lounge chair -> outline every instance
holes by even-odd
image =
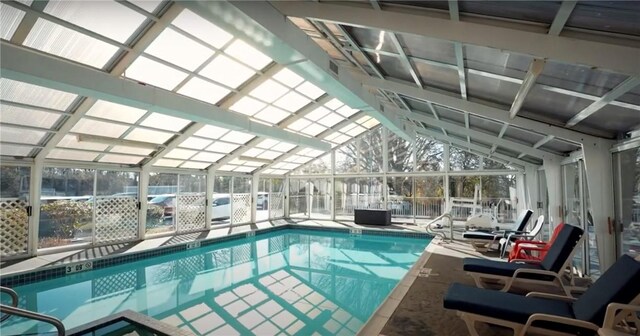
[[[522,211],[516,221],[515,230],[497,231],[490,232],[478,231],[467,231],[463,233],[463,238],[471,243],[475,250],[482,252],[486,252],[495,243],[499,242],[501,238],[505,238],[509,233],[524,233],[527,224],[533,213],[534,212],[528,209]]]
[[[578,227],[570,225],[564,225],[553,244],[548,251],[544,259],[540,261],[529,261],[525,263],[505,262],[476,258],[465,258],[463,261],[463,268],[468,274],[474,278],[475,282],[478,287],[485,287],[485,282],[500,282],[504,283],[502,291],[509,291],[514,283],[540,283],[550,285],[556,284],[568,294],[570,293],[570,288],[563,285],[562,278],[565,270],[571,261],[571,257],[582,239],[583,239],[583,230]]]
[[[501,253],[500,257],[503,258],[505,254],[516,240],[532,240],[539,235],[542,230],[544,223],[544,215],[539,216],[534,225],[529,231],[525,233],[515,232],[509,233],[505,238],[500,238],[500,247]]]
[[[561,223],[555,227],[552,236],[548,242],[543,241],[523,240],[517,240],[513,242],[511,250],[508,257],[508,262],[515,261],[542,260],[546,255],[547,252],[552,245],[565,223]]]
[[[479,336],[475,326],[476,322],[483,322],[513,329],[515,335],[523,335],[534,332],[546,335],[594,335],[605,320],[605,314],[609,320],[619,321],[629,315],[628,305],[636,305],[640,300],[640,261],[624,255],[608,270],[578,299],[568,296],[532,292],[524,296],[468,286],[456,283],[450,286],[444,298],[444,308],[457,310],[459,315],[465,322],[472,336]]]

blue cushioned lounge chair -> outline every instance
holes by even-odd
[[[558,234],[554,242],[549,249],[544,259],[540,261],[531,260],[529,263],[512,263],[476,258],[465,258],[463,261],[463,270],[467,271],[469,275],[473,277],[478,287],[485,287],[486,282],[501,283],[504,285],[502,291],[509,291],[514,283],[539,283],[551,285],[556,285],[563,289],[569,295],[569,288],[564,286],[562,279],[562,275],[569,264],[576,249],[583,237],[583,230],[578,227],[570,225],[565,225]]]
[[[534,212],[528,209],[522,211],[516,221],[515,230],[497,231],[492,232],[476,231],[467,231],[463,233],[463,238],[471,243],[475,250],[481,252],[485,252],[495,243],[499,242],[501,238],[505,238],[512,233],[525,233],[525,228],[533,213]]]
[[[532,292],[524,296],[463,285],[455,283],[450,286],[444,298],[444,308],[457,310],[458,314],[465,322],[472,336],[478,336],[475,324],[481,322],[504,326],[514,330],[514,335],[523,335],[530,333],[549,335],[594,335],[605,319],[617,319],[609,315],[616,315],[618,319],[630,315],[625,310],[633,309],[640,301],[640,261],[625,254],[610,268],[578,299],[568,296]]]

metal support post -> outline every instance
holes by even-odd
[[[30,199],[29,204],[32,208],[32,214],[29,219],[28,240],[28,246],[27,253],[31,256],[36,256],[37,254],[39,238],[39,225],[40,219],[41,193],[42,177],[44,165],[43,164],[43,160],[35,160],[35,164],[31,166],[30,177]]]
[[[206,189],[205,194],[206,200],[205,223],[205,230],[211,230],[211,225],[213,214],[213,207],[212,207],[215,176],[215,170],[209,169],[207,170],[206,185]]]
[[[289,198],[290,194],[289,189],[290,180],[288,174],[284,179],[283,184],[284,202],[283,207],[284,205],[284,218],[288,218],[290,217],[289,208]]]
[[[251,209],[251,217],[250,222],[252,223],[256,223],[257,215],[257,202],[259,187],[259,174],[254,174],[256,175],[252,175],[251,188],[251,205],[250,203]]]
[[[138,238],[141,240],[145,239],[148,202],[147,203],[148,195],[148,190],[150,174],[150,168],[145,167],[140,171],[139,180],[139,203],[140,201],[139,217]]]

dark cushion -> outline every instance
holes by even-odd
[[[633,299],[640,294],[640,262],[627,255],[624,255],[605,272],[573,305],[573,309],[576,317],[582,320],[589,321],[598,325],[602,325],[606,311],[607,305],[613,302],[627,304]]]
[[[532,314],[541,313],[570,318],[574,318],[571,307],[571,303],[563,301],[538,298],[532,298],[510,293],[495,291],[454,283],[449,288],[445,295],[443,303],[444,308],[457,310],[469,313],[515,322],[524,325]],[[578,335],[594,334],[593,331],[547,322],[533,324],[537,327],[546,328]]]
[[[533,210],[527,209],[521,212],[515,222],[517,225],[515,229],[517,231],[524,231],[526,226],[530,219],[533,214]]]
[[[541,266],[545,269],[557,273],[561,270],[562,267],[568,259],[582,236],[583,230],[576,226],[565,224],[554,241],[541,263]]]
[[[491,241],[496,237],[496,234],[488,232],[476,231],[467,231],[463,233],[463,238],[465,239],[480,240],[486,240],[490,242]]]
[[[465,258],[463,261],[463,270],[469,272],[474,272],[509,277],[513,276],[516,270],[524,268],[529,269],[543,269],[538,265],[534,264],[516,263],[512,263],[476,258]],[[518,277],[530,279],[545,280],[552,280],[553,277],[535,274],[527,274]]]

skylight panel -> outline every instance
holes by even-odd
[[[275,169],[267,169],[263,171],[263,174],[272,174],[274,170]]]
[[[359,118],[359,119],[355,121],[356,123],[361,124],[362,124],[370,119],[371,119],[371,117],[366,115]]]
[[[260,70],[273,61],[270,58],[248,44],[241,40],[237,39],[223,51],[228,54],[234,57],[244,63],[257,70]]]
[[[217,139],[230,130],[228,129],[212,125],[205,125],[199,130],[195,133],[195,135],[212,139]]]
[[[213,55],[214,51],[207,47],[170,28],[166,28],[146,49],[145,52],[188,70],[193,71],[200,66]]]
[[[281,70],[273,76],[273,78],[282,83],[292,88],[295,87],[304,81],[304,78],[298,75],[292,71],[286,68],[284,68]]]
[[[0,121],[6,123],[21,125],[25,125],[51,129],[60,118],[59,114],[13,106],[7,105],[0,105],[1,114],[0,115]]]
[[[0,128],[0,141],[6,142],[10,142],[26,144],[38,144],[46,134],[46,132],[19,128],[9,127],[11,126],[2,125]]]
[[[355,137],[363,132],[364,132],[367,130],[363,127],[358,125],[353,128],[349,130],[349,131],[345,133],[351,136],[351,137]]]
[[[287,152],[296,147],[296,145],[288,143],[282,142],[272,147],[271,150],[283,152]]]
[[[278,157],[282,155],[282,153],[271,151],[268,150],[262,153],[263,154],[258,155],[258,158],[270,160],[274,160]]]
[[[222,29],[199,16],[188,9],[184,9],[174,20],[172,24],[218,49],[222,48],[225,44],[231,40],[233,36]]]
[[[77,96],[73,94],[15,81],[4,78],[0,78],[0,98],[4,100],[21,103],[29,105],[49,108],[62,111],[66,110]]]
[[[259,99],[266,102],[271,103],[289,91],[289,89],[273,80],[268,79],[250,92],[249,95]]]
[[[284,96],[277,100],[274,105],[289,111],[291,112],[295,112],[309,103],[310,101],[309,99],[297,93],[298,92],[291,91]]]
[[[106,64],[114,55],[118,51],[118,47],[106,43],[91,37],[43,19],[39,18],[24,41],[24,45],[35,49],[97,68],[103,68]]]
[[[296,156],[296,157],[289,161],[290,162],[301,164],[307,163],[308,162],[314,159],[310,157],[300,156]]]
[[[114,1],[50,1],[44,10],[47,13],[84,28],[122,43],[125,43],[144,21],[146,17]],[[113,22],[113,18],[117,18],[117,22]]]
[[[254,75],[255,71],[246,66],[239,63],[224,55],[218,55],[206,66],[199,72],[199,74],[234,89],[241,85]]]
[[[187,77],[187,73],[177,70],[143,56],[139,56],[129,67],[124,74],[127,77],[171,91],[181,82]]]
[[[282,169],[291,170],[296,168],[301,165],[298,164],[290,163],[281,162],[281,163],[276,164],[272,167],[279,169]]]
[[[240,166],[236,168],[235,167],[234,171],[239,172],[250,172],[254,171],[257,167],[244,166]]]
[[[224,142],[217,141],[210,145],[207,149],[207,150],[220,153],[226,153],[224,154],[230,153],[235,150],[240,146],[238,145],[232,144]]]
[[[327,127],[332,127],[340,122],[344,120],[344,118],[336,113],[331,113],[319,121],[319,123]]]
[[[194,150],[190,150],[186,149],[177,148],[172,150],[165,155],[164,156],[165,158],[182,159],[188,159],[198,153],[198,152]]]
[[[60,149],[55,148],[51,150],[47,156],[47,158],[52,159],[74,160],[81,161],[92,161],[100,154],[90,152],[74,150]]]
[[[254,115],[259,111],[267,105],[259,101],[250,97],[243,97],[230,107],[230,110],[250,116]]]
[[[336,112],[337,112],[346,118],[347,118],[359,111],[356,109],[350,108],[349,106],[345,105],[344,106],[336,110]]]
[[[210,163],[200,162],[186,161],[179,167],[183,168],[196,169],[205,169],[211,165]]]
[[[296,92],[297,91],[314,100],[323,95],[325,92],[316,86],[311,83],[307,81],[296,88]]]
[[[0,155],[8,156],[27,157],[31,151],[32,151],[33,147],[14,145],[4,144],[0,143]]]
[[[24,11],[20,10],[4,4],[0,3],[0,37],[6,40],[10,40],[18,27],[21,21],[25,14]]]
[[[128,1],[145,10],[150,13],[154,13],[157,8],[162,2],[162,0],[128,0]]]
[[[297,120],[288,126],[287,128],[296,131],[300,131],[310,125],[312,123],[308,120],[304,119],[301,119]]]
[[[189,137],[189,138],[183,141],[179,146],[181,147],[195,149],[201,150],[210,145],[213,141],[196,137]]]
[[[230,90],[225,88],[206,81],[200,78],[194,77],[187,82],[183,87],[178,90],[178,93],[216,105],[222,98],[229,94]]]
[[[111,148],[110,152],[115,153],[121,153],[139,155],[145,156],[150,155],[153,151],[152,149],[133,147],[116,145]]]
[[[333,99],[326,103],[324,106],[332,110],[336,110],[344,105],[345,104],[336,98],[333,98]]]
[[[271,124],[279,124],[283,120],[291,115],[290,113],[270,105],[261,111],[253,116],[253,117]]]
[[[224,165],[220,167],[216,170],[223,171],[232,171],[238,166],[228,165]]]
[[[330,141],[335,141],[333,140],[341,134],[338,132],[334,132],[324,137],[325,140]]]
[[[71,132],[110,137],[114,138],[118,138],[124,134],[129,128],[129,126],[101,121],[82,118],[77,122],[71,130]]]
[[[357,125],[354,123],[350,123],[340,129],[339,130],[340,132],[345,133],[354,128]]]
[[[140,163],[144,158],[145,157],[131,156],[125,155],[105,154],[97,161],[102,162],[113,163],[134,165]]]
[[[88,142],[78,142],[76,135],[65,135],[59,142],[56,147],[72,148],[89,150],[98,151],[104,151],[110,146],[106,144]]]
[[[237,131],[230,131],[230,132],[224,135],[221,139],[222,140],[234,143],[240,144],[244,144],[255,137],[254,135],[241,132]]]
[[[311,136],[315,136],[320,133],[327,129],[327,128],[318,124],[313,123],[313,124],[310,125],[302,130],[300,132]]]
[[[280,143],[279,142],[279,141],[272,139],[267,139],[263,140],[255,146],[259,148],[269,149],[274,146]]]
[[[367,122],[362,123],[363,126],[370,129],[371,128],[377,126],[379,123],[378,119],[372,118],[366,121]]]
[[[201,152],[197,154],[190,160],[202,161],[207,162],[212,162],[210,163],[216,162],[225,156],[224,154],[213,153],[205,152]]]
[[[322,118],[331,112],[331,111],[327,109],[324,107],[320,106],[311,112],[306,115],[305,114],[305,118],[313,121],[316,121]]]
[[[299,154],[297,155],[310,156],[309,154],[311,150],[310,148],[305,148],[301,150],[297,153]]]
[[[98,100],[93,105],[86,113],[89,116],[118,121],[132,124],[137,122],[146,112],[145,110],[100,100]]]
[[[169,131],[178,132],[192,122],[192,121],[184,119],[163,114],[159,113],[153,113],[142,121],[141,125],[149,127],[156,128]]]
[[[135,128],[124,138],[131,140],[146,142],[160,144],[164,143],[172,137],[175,134],[166,132],[145,129],[139,128]]]
[[[177,167],[184,162],[180,160],[166,159],[158,159],[154,164],[154,166],[173,167]]]
[[[337,143],[343,143],[351,139],[352,138],[348,136],[343,134],[341,134],[337,136],[333,141]]]
[[[251,148],[243,153],[243,156],[246,156],[255,157],[264,152],[264,150],[256,148]]]
[[[268,174],[277,175],[282,175],[288,172],[286,170],[276,169],[270,169]]]
[[[326,153],[326,152],[319,150],[312,149],[308,149],[308,150],[305,155],[306,156],[312,157],[314,158]]]

